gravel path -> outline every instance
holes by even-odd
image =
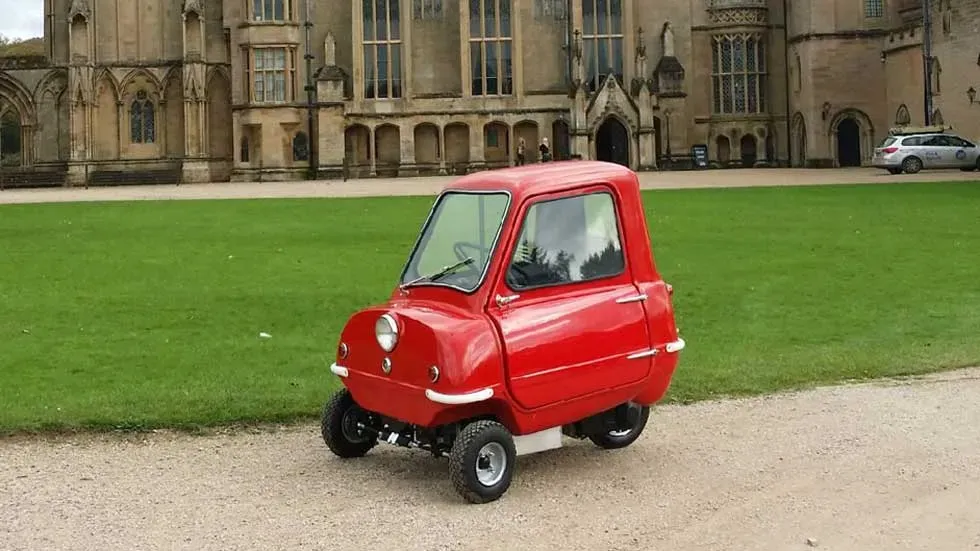
[[[562,449],[520,459],[515,483],[501,501],[480,507],[463,504],[452,491],[444,461],[416,452],[381,446],[362,460],[341,461],[328,454],[315,426],[290,427],[273,431],[192,437],[166,433],[118,438],[108,436],[0,442],[0,548],[5,550],[262,549],[536,550],[693,549],[793,550],[809,548],[808,539],[824,550],[898,549],[965,550],[980,547],[980,369],[968,369],[920,379],[834,387],[773,397],[658,408],[644,436],[630,448],[610,453],[574,440]]]
[[[362,460],[343,462],[328,454],[314,425],[194,437],[163,432],[150,435],[0,440],[0,551],[28,550],[277,549],[522,550],[706,549],[783,550],[818,548],[838,550],[898,549],[961,550],[980,548],[980,367],[909,381],[843,386],[765,398],[658,408],[644,437],[629,449],[604,453],[588,443],[569,441],[567,448],[521,459],[514,484],[502,500],[486,506],[465,506],[452,491],[444,462],[420,453],[381,447]],[[351,196],[436,193],[448,178],[397,180],[223,184],[0,191],[0,203],[149,199]],[[947,172],[894,177],[871,169],[807,170],[754,170],[640,174],[644,188],[727,187],[976,179],[978,174]]]

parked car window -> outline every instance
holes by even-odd
[[[625,263],[615,205],[612,195],[606,191],[540,202],[531,206],[525,217],[506,277],[507,285],[516,290],[586,281],[616,276],[624,271]]]
[[[948,141],[946,136],[932,136],[926,140],[924,144],[925,146],[942,147],[946,147],[950,145]]]
[[[888,147],[895,143],[896,139],[896,138],[892,137],[888,137],[884,139],[884,141],[880,144],[880,148]],[[908,145],[908,143],[906,140],[905,144]]]
[[[948,136],[947,138],[949,141],[951,146],[957,147],[968,148],[974,147],[974,145],[968,141],[958,137],[954,136]]]
[[[415,284],[448,286],[467,292],[472,292],[481,284],[511,199],[504,193],[478,193],[448,192],[440,198],[401,277],[401,284],[413,282],[418,278],[434,274],[465,259],[470,259],[469,264],[461,266],[446,275]]]
[[[923,139],[920,137],[916,136],[914,137],[908,137],[903,140],[902,144],[905,146],[917,146],[922,145]]]

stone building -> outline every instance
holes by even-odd
[[[578,156],[616,161],[640,170],[690,165],[691,145],[706,144],[710,161],[720,166],[850,166],[864,163],[891,126],[925,122],[920,2],[905,0],[570,0],[336,0],[307,3],[303,0],[45,0],[45,57],[0,59],[0,182],[103,183],[297,179],[309,176],[311,162],[321,177],[455,173],[516,163],[518,143],[525,144],[529,162],[538,161],[538,146],[546,139],[556,160]],[[980,88],[980,0],[933,0],[933,117],[969,138],[980,138],[980,98],[966,92]]]

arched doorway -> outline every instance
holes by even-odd
[[[616,118],[609,116],[599,127],[596,134],[596,160],[611,162],[626,166],[630,166],[629,133],[625,125]]]
[[[553,160],[568,160],[570,157],[570,131],[568,123],[562,119],[558,119],[552,124],[553,144]]]
[[[854,118],[848,117],[840,121],[837,127],[837,153],[838,163],[840,167],[856,167],[861,166],[861,149],[860,128],[857,122]]]
[[[744,134],[740,141],[741,165],[746,168],[753,168],[758,158],[757,145],[757,139],[751,134]]]
[[[727,165],[731,159],[731,144],[729,138],[723,134],[716,137],[716,160],[723,165]]]

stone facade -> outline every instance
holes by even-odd
[[[556,160],[578,156],[620,162],[639,170],[690,165],[691,145],[706,144],[711,163],[721,166],[844,166],[864,163],[891,126],[924,123],[921,8],[912,0],[676,0],[649,7],[645,0],[358,0],[306,4],[305,0],[45,0],[46,57],[0,59],[0,150],[3,162],[0,181],[64,181],[74,185],[156,181],[287,180],[309,177],[313,163],[321,177],[454,173],[515,164],[519,142],[525,144],[526,161],[535,162],[544,139]],[[933,117],[970,139],[980,138],[980,98],[966,92],[980,88],[980,0],[933,0]]]

